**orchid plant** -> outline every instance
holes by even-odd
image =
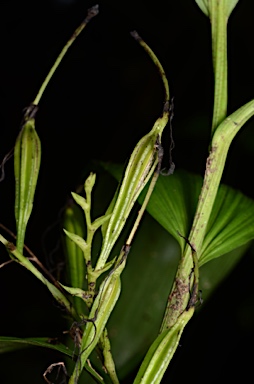
[[[161,115],[155,122],[152,128],[136,145],[125,168],[115,164],[100,164],[120,182],[104,215],[94,219],[91,212],[96,176],[92,171],[85,181],[83,193],[72,192],[72,202],[66,207],[63,224],[65,239],[66,266],[68,277],[66,281],[58,281],[41,263],[25,244],[27,224],[32,213],[41,160],[41,143],[34,123],[39,102],[56,69],[70,47],[84,28],[99,12],[98,6],[92,7],[81,25],[74,33],[60,54],[41,87],[36,98],[26,110],[22,127],[15,144],[14,155],[16,239],[11,241],[0,233],[0,240],[8,252],[9,258],[27,269],[45,285],[69,318],[70,329],[66,343],[53,343],[47,338],[40,337],[23,339],[12,337],[0,337],[1,353],[29,345],[55,349],[69,358],[69,362],[52,362],[43,375],[46,382],[50,384],[50,376],[56,367],[63,368],[66,380],[70,384],[82,383],[84,370],[90,375],[90,382],[114,384],[120,383],[110,338],[109,320],[119,299],[122,287],[122,272],[128,268],[128,261],[135,246],[135,236],[145,210],[178,242],[180,249],[180,258],[169,296],[165,304],[165,312],[156,336],[149,347],[133,382],[137,384],[160,383],[176,350],[185,327],[192,317],[200,300],[199,292],[209,269],[209,262],[216,259],[222,265],[230,251],[241,250],[231,260],[228,268],[234,264],[254,237],[254,202],[240,192],[220,183],[230,145],[239,130],[254,115],[254,101],[250,101],[228,116],[227,111],[228,88],[227,83],[227,23],[231,13],[237,4],[238,0],[196,0],[196,4],[211,22],[212,49],[214,76],[214,96],[213,117],[211,125],[211,139],[204,178],[177,170],[170,155],[170,168],[168,172],[161,170],[163,151],[161,138],[168,121],[171,129],[172,106],[166,74],[160,62],[152,50],[135,31],[131,33],[134,39],[146,52],[159,72],[163,84],[165,96]],[[140,205],[138,214],[123,241],[122,233],[136,203]],[[100,251],[95,262],[93,256],[94,236],[99,230],[101,235]],[[119,252],[115,254],[115,245],[122,241]]]

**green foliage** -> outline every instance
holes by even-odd
[[[83,195],[73,192],[72,196],[77,206],[71,204],[66,209],[64,220],[64,245],[68,270],[66,284],[59,283],[34,257],[42,272],[22,253],[27,224],[32,211],[40,164],[40,140],[35,130],[35,113],[40,99],[53,74],[69,48],[89,21],[98,14],[98,6],[91,8],[85,20],[72,36],[60,54],[41,87],[35,100],[25,113],[24,123],[15,145],[14,155],[15,191],[15,215],[17,227],[17,241],[16,246],[0,235],[0,239],[12,259],[26,268],[43,283],[72,320],[72,324],[66,346],[60,343],[52,344],[48,338],[16,338],[0,337],[0,352],[5,353],[31,345],[54,349],[70,357],[76,347],[75,365],[68,384],[78,384],[84,368],[99,383],[119,384],[111,349],[110,334],[106,327],[109,321],[110,330],[118,323],[116,315],[109,320],[121,293],[123,272],[127,264],[127,258],[145,210],[167,231],[166,247],[172,250],[171,260],[167,260],[167,265],[172,264],[170,271],[163,266],[164,260],[156,261],[162,285],[157,287],[150,275],[156,275],[154,262],[145,254],[143,242],[139,253],[143,253],[143,267],[138,269],[138,259],[133,261],[134,272],[140,274],[140,269],[150,273],[142,279],[148,292],[160,292],[163,301],[157,298],[153,302],[163,310],[166,304],[164,318],[151,322],[151,327],[144,326],[144,333],[136,324],[135,328],[141,333],[140,345],[144,343],[144,334],[155,333],[133,384],[159,384],[178,346],[183,330],[194,314],[198,300],[199,279],[207,287],[208,295],[234,266],[254,236],[254,202],[239,192],[220,183],[230,145],[239,130],[254,114],[254,101],[249,102],[227,117],[227,20],[238,1],[195,1],[206,16],[210,17],[211,27],[213,63],[215,82],[213,116],[210,147],[204,178],[179,170],[169,177],[159,175],[162,157],[161,136],[170,116],[169,91],[165,73],[157,57],[136,32],[130,33],[148,54],[159,71],[164,88],[165,97],[162,115],[156,120],[152,129],[139,140],[132,153],[125,169],[116,165],[104,166],[120,183],[111,202],[103,215],[93,219],[91,211],[96,175],[92,172],[85,181]],[[129,275],[129,288],[134,286],[133,295],[137,296],[136,305],[140,305],[144,295],[139,293],[137,286],[142,278]],[[101,246],[95,262],[92,253],[97,229],[101,229]],[[103,366],[94,368],[90,365],[90,355],[98,348]],[[136,202],[140,204],[139,212],[130,230],[127,223]],[[167,279],[172,285],[171,292],[166,300],[164,283]],[[138,311],[134,306],[134,311],[127,308],[133,318],[132,327],[135,322]],[[170,233],[180,245],[180,253],[172,241]],[[120,251],[113,255],[117,243],[122,245]],[[128,234],[123,241],[122,232],[127,229]],[[132,348],[133,355],[141,352],[137,348]],[[166,251],[160,248],[159,256]],[[122,345],[118,346],[118,354],[122,349]],[[166,295],[169,288],[167,283]],[[122,305],[126,307],[126,300]]]
[[[247,243],[254,238],[254,201],[241,193],[225,185],[221,184],[219,188],[207,226],[206,232],[199,258],[199,265],[200,267],[212,259],[222,256]],[[195,214],[195,208],[198,202],[200,192],[202,184],[202,178],[197,175],[189,173],[183,170],[179,170],[169,177],[161,176],[159,177],[154,191],[147,206],[147,210],[153,218],[177,240],[183,253],[186,241],[180,235],[187,237],[191,229],[192,222]],[[115,164],[102,164],[104,168],[110,172],[117,180],[121,179],[122,166]],[[138,200],[142,204],[144,197],[145,191]]]

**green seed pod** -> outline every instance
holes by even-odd
[[[158,153],[161,142],[161,135],[168,121],[169,113],[166,107],[162,117],[158,118],[151,131],[140,140],[133,151],[127,166],[112,213],[111,217],[107,226],[104,230],[104,234],[101,254],[96,266],[96,271],[103,267],[111,251],[123,228],[134,204],[149,180],[157,165],[159,160],[159,156]]]
[[[24,241],[27,224],[32,211],[35,191],[37,183],[41,158],[41,143],[35,129],[35,122],[34,118],[28,118],[17,138],[14,150],[14,163],[15,185],[15,212],[17,236],[17,249],[22,253],[23,251]]]

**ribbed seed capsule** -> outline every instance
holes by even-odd
[[[18,136],[15,144],[14,153],[14,163],[15,185],[15,212],[17,236],[17,249],[22,253],[23,251],[24,241],[27,224],[30,217],[33,206],[34,196],[39,172],[41,157],[41,145],[40,140],[35,130],[35,122],[34,118],[29,118],[23,126],[21,131]]]
[[[161,135],[168,121],[169,113],[168,109],[166,107],[162,117],[158,118],[151,131],[140,140],[136,146],[129,160],[114,208],[113,208],[111,217],[107,226],[104,230],[105,235],[103,239],[101,254],[96,266],[96,271],[103,267],[112,249],[122,230],[134,204],[149,180],[157,165],[159,160],[158,157],[159,146],[161,145]]]

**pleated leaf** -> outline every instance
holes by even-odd
[[[201,266],[211,260],[227,253],[247,243],[254,238],[254,201],[241,193],[225,185],[221,185],[218,192],[210,218],[208,223],[207,230],[199,260]],[[147,210],[155,220],[156,220],[179,242],[182,252],[185,246],[185,240],[178,235],[188,237],[194,216],[197,203],[202,184],[202,177],[180,170],[169,176],[160,176],[157,183],[148,205]],[[122,170],[122,166],[115,165],[111,166],[107,165],[106,169],[117,179],[120,180]],[[144,190],[139,199],[140,204],[145,194]]]
[[[221,185],[211,214],[207,229],[207,233],[205,237],[199,262],[202,265],[213,259],[233,250],[245,244],[254,238],[254,202],[252,199],[248,198],[239,191],[233,189],[225,185]]]
[[[197,4],[202,11],[206,16],[209,16],[210,10],[211,7],[215,5],[212,4],[218,1],[216,0],[195,0]],[[228,18],[235,7],[239,0],[223,0],[224,1],[225,13]]]

